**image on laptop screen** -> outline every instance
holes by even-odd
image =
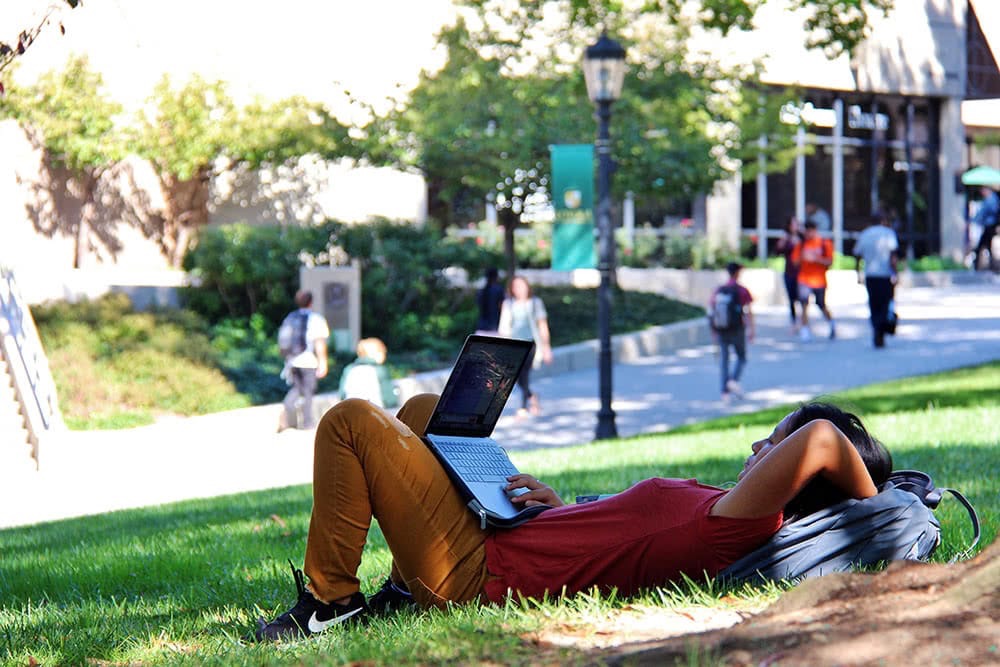
[[[459,433],[463,434],[489,436],[498,419],[516,382],[518,375],[531,342],[504,340],[493,341],[481,339],[472,340],[460,356],[437,405],[429,432],[437,434]]]

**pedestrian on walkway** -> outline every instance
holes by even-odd
[[[873,344],[875,348],[883,348],[885,343],[885,335],[888,331],[889,307],[892,298],[897,275],[898,241],[890,217],[881,211],[872,215],[872,224],[861,233],[853,249],[859,281],[865,284],[869,300],[870,319],[873,335]],[[864,273],[860,270],[864,261]]]
[[[794,332],[798,324],[797,311],[796,306],[799,302],[798,289],[798,267],[792,259],[793,251],[803,239],[800,223],[797,217],[792,215],[785,225],[784,235],[777,240],[776,250],[784,256],[784,270],[783,277],[788,301],[791,326]]]
[[[806,222],[812,222],[816,224],[817,229],[823,232],[830,232],[832,229],[832,221],[828,212],[824,209],[814,202],[809,202],[805,205],[806,217]]]
[[[973,256],[973,270],[980,270],[981,260],[981,255],[987,254],[989,259],[983,270],[990,270],[994,262],[992,243],[997,230],[998,219],[1000,219],[1000,197],[991,187],[983,186],[981,190],[982,198],[978,209],[972,221],[981,227],[982,231]]]
[[[793,251],[792,258],[798,267],[799,299],[801,303],[801,326],[799,332],[802,341],[812,340],[812,334],[809,324],[808,307],[811,296],[816,303],[829,325],[829,339],[834,339],[836,335],[834,318],[826,304],[827,272],[833,261],[833,249],[832,240],[820,237],[815,221],[807,220],[804,225],[804,239]]]
[[[341,375],[338,394],[341,401],[350,398],[363,398],[382,408],[395,408],[399,406],[399,392],[392,380],[385,364],[387,357],[387,348],[384,342],[375,336],[361,339],[356,347],[357,358],[345,367]]]
[[[259,641],[289,640],[322,633],[344,623],[406,607],[445,607],[454,603],[490,603],[573,594],[595,588],[631,597],[643,589],[716,574],[772,537],[787,518],[804,515],[845,499],[873,497],[892,469],[891,455],[866,429],[858,417],[828,404],[807,404],[786,415],[766,438],[756,441],[735,485],[727,491],[688,479],[646,479],[606,500],[567,506],[552,488],[527,474],[510,475],[505,486],[516,506],[546,505],[550,507],[525,524],[506,530],[484,530],[442,466],[421,439],[438,396],[422,393],[407,401],[394,419],[366,401],[350,400],[337,404],[324,415],[317,430],[313,460],[313,505],[305,551],[305,574],[293,567],[298,597],[295,605],[270,622],[260,618],[252,636]],[[392,554],[390,573],[381,590],[367,600],[359,588],[358,570],[373,518],[377,520]]]
[[[485,281],[483,287],[477,291],[476,299],[478,308],[478,317],[476,327],[476,333],[486,335],[496,335],[498,331],[502,304],[505,297],[504,287],[499,283],[499,273],[497,267],[489,267],[485,272]]]
[[[502,302],[499,326],[499,334],[503,336],[534,341],[536,346],[536,356],[540,355],[542,362],[548,364],[552,362],[552,353],[546,309],[541,299],[533,294],[528,282],[523,276],[514,276],[510,281],[508,287],[508,297]],[[521,391],[522,405],[517,414],[521,417],[540,414],[540,406],[537,394],[530,388],[530,375],[533,363],[525,363],[517,382]]]
[[[746,364],[746,345],[754,339],[755,328],[751,305],[753,299],[751,293],[738,282],[742,266],[735,262],[730,262],[726,268],[729,278],[727,282],[717,288],[712,294],[709,305],[709,316],[711,329],[719,347],[721,382],[721,400],[725,403],[742,396],[742,388],[739,381]],[[735,352],[736,364],[730,369],[730,351]]]
[[[295,296],[296,309],[287,315],[279,329],[278,338],[279,348],[285,360],[281,376],[290,387],[283,401],[284,408],[279,423],[278,431],[288,428],[310,429],[314,427],[313,400],[319,379],[325,377],[328,371],[327,344],[330,333],[328,324],[323,316],[311,310],[313,299],[312,293],[306,290],[299,290]]]

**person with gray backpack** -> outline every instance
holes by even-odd
[[[306,290],[299,290],[295,296],[296,309],[286,316],[279,328],[278,335],[279,351],[285,361],[281,376],[290,387],[283,401],[284,408],[279,421],[278,432],[292,428],[310,429],[314,426],[313,401],[319,379],[325,377],[328,371],[327,344],[330,332],[327,322],[323,316],[311,310],[313,299],[312,293]]]
[[[729,278],[727,282],[716,289],[710,299],[708,311],[709,325],[719,346],[721,382],[721,400],[725,403],[729,403],[733,397],[739,398],[743,394],[739,381],[746,363],[746,347],[748,342],[752,342],[755,334],[754,321],[750,305],[753,299],[749,291],[738,282],[742,266],[736,262],[730,262],[726,268]],[[735,353],[736,363],[730,368],[730,350]]]

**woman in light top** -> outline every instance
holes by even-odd
[[[501,336],[535,341],[536,355],[540,355],[542,362],[547,364],[552,362],[552,354],[546,308],[541,299],[534,295],[527,280],[521,276],[515,276],[509,281],[508,294],[501,307],[499,330]],[[518,412],[519,416],[540,414],[540,407],[537,395],[533,392],[530,386],[531,363],[526,363],[517,382],[521,390],[522,405]]]

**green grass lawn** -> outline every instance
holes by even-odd
[[[315,639],[283,645],[245,645],[239,640],[259,614],[269,618],[291,606],[295,593],[287,559],[301,567],[311,503],[310,486],[298,486],[0,531],[0,662],[13,665],[156,664],[262,664],[427,663],[496,661],[513,664],[534,662],[538,649],[521,635],[555,623],[599,615],[626,605],[721,605],[756,608],[779,594],[777,587],[724,590],[710,582],[691,582],[652,591],[629,601],[583,594],[569,600],[401,614],[363,628],[338,630]],[[893,452],[896,468],[917,468],[931,473],[939,485],[961,489],[978,509],[983,526],[982,546],[995,540],[1000,514],[1000,362],[970,369],[865,387],[832,397],[855,407]],[[553,450],[512,453],[519,468],[538,474],[568,499],[579,493],[614,492],[648,476],[693,477],[715,485],[733,481],[753,440],[763,436],[786,410],[775,409],[688,426],[668,433]],[[963,548],[970,535],[968,520],[958,503],[945,500],[937,513],[943,524],[944,543],[933,560],[944,561]],[[367,593],[378,587],[388,570],[389,553],[377,528],[371,535],[360,575]],[[567,647],[565,661],[585,659]]]

